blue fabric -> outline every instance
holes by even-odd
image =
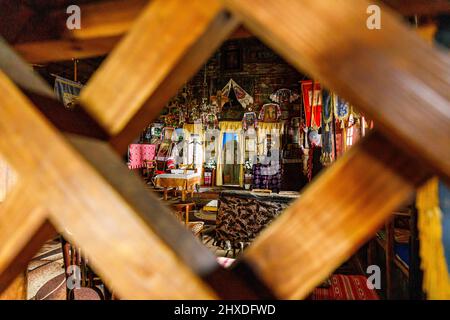
[[[441,181],[439,183],[439,204],[442,214],[442,219],[443,241],[445,257],[446,258],[448,270],[450,270],[450,188]]]
[[[394,246],[394,251],[397,256],[407,265],[409,266],[410,260],[409,248],[409,244],[395,243]]]
[[[322,150],[324,153],[331,154],[333,150],[332,151],[333,144],[332,139],[333,135],[332,130],[332,123],[328,124],[329,128],[329,132],[325,130],[326,125],[323,120],[322,123]],[[323,113],[323,119],[328,118],[329,118],[332,112],[331,100],[332,96],[331,95],[327,90],[323,90],[322,93],[323,109],[322,107]]]

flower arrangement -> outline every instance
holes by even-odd
[[[213,159],[208,160],[204,165],[204,168],[209,169],[215,169],[217,165],[215,160]]]

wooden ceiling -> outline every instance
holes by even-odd
[[[37,70],[50,81],[49,75],[53,73],[69,78],[73,78],[73,65],[72,58],[82,59],[78,71],[78,80],[84,83],[98,67],[103,60],[104,56],[115,46],[148,1],[142,0],[0,0],[0,34],[28,61],[34,64]],[[431,18],[444,13],[450,13],[450,0],[383,0],[385,4],[405,17],[417,16]],[[69,31],[64,27],[67,16],[65,8],[73,3],[81,6],[83,28],[79,30]],[[230,38],[240,38],[253,36],[248,30],[241,26],[232,34]]]

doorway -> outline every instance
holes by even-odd
[[[223,181],[223,186],[240,186],[240,165],[238,160],[239,158],[239,150],[238,133],[223,133],[223,144],[224,148],[223,155]]]

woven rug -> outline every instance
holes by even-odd
[[[368,288],[366,284],[366,277],[361,275],[345,275],[335,274],[330,277],[331,286],[328,288],[316,288],[308,299],[313,300],[380,300],[376,290]]]
[[[40,290],[39,298],[43,298],[42,297],[54,299],[65,299],[65,287],[63,287],[62,282],[64,275],[64,266],[62,256],[62,249],[59,239],[56,239],[46,242],[28,265],[28,286],[27,299],[36,299],[36,296]],[[62,286],[62,290],[58,289]],[[45,287],[42,291],[41,289]]]

